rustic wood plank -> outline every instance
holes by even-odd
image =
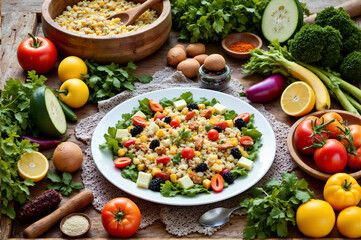
[[[2,13],[15,11],[17,12],[21,12],[25,10],[28,12],[41,13],[41,8],[43,1],[44,0],[25,0],[27,1],[21,0],[5,0],[7,1],[3,1],[2,7],[1,12],[2,10]]]
[[[8,12],[3,14],[2,19],[3,17],[2,39],[1,66],[2,80],[0,83],[0,89],[3,89],[4,84],[10,77],[13,78],[25,79],[25,71],[22,70],[18,62],[16,54],[18,46],[22,41],[28,37],[28,33],[35,33],[37,26],[37,17],[35,13],[13,12]]]

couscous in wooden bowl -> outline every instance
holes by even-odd
[[[49,38],[56,46],[60,54],[64,56],[77,56],[83,59],[92,59],[98,62],[103,63],[116,62],[121,64],[142,59],[150,55],[161,47],[167,39],[171,28],[171,9],[169,0],[164,0],[152,7],[155,10],[159,17],[149,26],[134,32],[109,36],[96,36],[73,32],[62,27],[53,20],[64,11],[67,6],[72,6],[80,0],[45,0],[42,6],[42,26],[45,37]],[[146,0],[132,0],[136,3],[142,3]]]

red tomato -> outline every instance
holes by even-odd
[[[359,147],[358,149],[357,147],[356,154],[359,154],[357,155],[348,153],[348,160],[347,165],[351,168],[356,170],[360,170],[361,168],[361,147]]]
[[[49,72],[55,65],[57,61],[57,50],[54,44],[49,40],[43,37],[34,37],[30,32],[29,34],[30,38],[28,38],[21,42],[17,50],[17,56],[20,66],[26,71],[35,70],[39,74],[43,74]]]
[[[219,192],[223,190],[224,186],[224,181],[223,177],[219,174],[215,174],[211,179],[211,186],[214,192]]]
[[[172,121],[171,119],[170,126],[176,128],[180,126],[180,122],[178,120],[174,119]]]
[[[353,140],[353,144],[357,149],[357,147],[361,147],[361,125],[350,125],[348,126],[350,129],[351,134],[352,132]],[[346,140],[342,139],[341,141],[346,144],[348,144]],[[348,138],[348,135],[347,136]]]
[[[210,140],[212,141],[216,141],[218,139],[219,135],[218,131],[214,129],[210,129],[212,130],[209,130],[207,135]]]
[[[195,115],[195,111],[192,111],[190,112],[186,115],[185,120],[189,120]]]
[[[340,126],[341,130],[343,127],[341,123],[343,122],[343,118],[337,113],[333,112],[330,112],[326,113],[321,116],[321,120],[324,119],[324,123],[329,122],[329,121],[334,119],[335,121],[327,125],[326,128],[330,133],[328,133],[326,134],[330,137],[328,138],[337,138],[342,132],[339,128]]]
[[[311,136],[314,131],[314,129],[311,124],[311,122],[317,127],[320,123],[321,125],[321,120],[316,117],[312,116],[307,118],[298,125],[295,131],[294,136],[294,140],[297,147],[299,151],[305,154],[312,155],[316,149],[316,148],[312,147],[312,148],[303,149],[311,145],[316,142],[318,142],[313,138],[308,137]],[[326,138],[328,134],[324,133],[321,133],[322,137]],[[316,137],[321,140],[319,133],[318,135],[317,133]]]
[[[171,158],[168,156],[163,156],[156,159],[157,164],[161,163],[166,164],[170,161]]]
[[[102,224],[105,229],[111,236],[116,237],[129,237],[133,235],[138,229],[140,224],[141,218],[141,214],[138,207],[134,202],[127,198],[121,198],[117,198],[113,199],[106,204],[103,209],[101,216]]]
[[[134,116],[133,119],[134,125],[138,125],[139,124],[143,126],[144,128],[145,126],[145,125],[147,122],[145,119],[139,116]]]
[[[149,107],[150,107],[152,111],[157,112],[163,112],[163,108],[161,104],[157,102],[153,101],[155,100],[150,100],[149,103]]]
[[[320,170],[325,172],[328,173],[335,173],[342,172],[342,171],[345,167],[347,163],[347,153],[346,149],[342,143],[337,140],[333,139],[327,139],[326,142],[323,147],[319,148],[316,149],[314,153],[314,159],[316,164],[319,168]]]
[[[193,159],[193,158],[195,154],[193,149],[189,147],[185,147],[182,151],[181,154],[183,158],[188,159]]]
[[[233,119],[233,123],[235,123],[235,120],[239,119],[237,118],[241,118],[246,122],[248,122],[250,117],[250,113],[244,113],[239,115]]]
[[[165,181],[169,180],[169,178],[170,178],[168,174],[164,172],[162,172],[155,174],[155,176],[153,177],[157,178],[161,178],[165,184]]]
[[[129,165],[131,162],[132,161],[131,158],[127,157],[121,157],[116,159],[115,158],[114,163],[115,167],[119,168],[123,168]]]
[[[128,140],[124,142],[123,147],[127,147],[131,145],[135,144],[135,140],[131,140],[133,139],[129,140]]]
[[[229,172],[230,172],[230,169],[227,168],[227,169],[222,170],[221,175],[223,176],[224,173]]]
[[[222,122],[220,122],[215,125],[217,126],[219,126],[223,129],[221,130],[225,130],[228,126],[229,127],[228,123],[224,121]]]
[[[242,138],[241,136],[240,143],[241,145],[248,146],[253,145],[254,141],[253,140],[250,136],[243,136]]]
[[[160,113],[161,114],[157,114],[154,118],[154,120],[159,119],[161,120],[165,118],[165,116],[164,115]]]

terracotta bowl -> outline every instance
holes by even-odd
[[[105,63],[114,62],[121,63],[126,63],[130,61],[136,61],[144,58],[150,55],[161,47],[167,39],[171,28],[171,9],[169,0],[164,0],[151,8],[156,11],[159,16],[157,20],[149,26],[138,31],[129,33],[110,36],[94,36],[76,33],[59,26],[54,20],[57,16],[61,14],[67,6],[76,4],[80,0],[45,0],[42,6],[42,26],[45,37],[49,38],[56,46],[59,53],[64,56],[77,56],[83,59],[92,59],[98,62]],[[137,3],[141,3],[146,0],[133,0]]]
[[[81,213],[73,213],[71,214],[70,214],[64,217],[60,223],[60,229],[63,234],[69,237],[76,237],[74,238],[80,237],[86,234],[89,230],[91,226],[91,221],[89,217],[85,214]],[[70,235],[64,232],[63,229],[63,225],[65,221],[69,218],[73,216],[74,216],[77,215],[85,217],[89,223],[89,225],[85,232],[81,234],[77,235]]]
[[[261,48],[263,43],[261,38],[255,34],[247,32],[242,32],[240,33],[233,33],[229,34],[226,38],[222,40],[222,47],[226,53],[232,57],[239,59],[246,59],[250,57],[251,56],[249,52],[242,53],[231,51],[229,48],[230,44],[231,44],[238,41],[246,41],[251,43],[257,48]]]
[[[332,175],[327,173],[321,172],[315,163],[312,155],[306,155],[298,151],[294,141],[294,134],[297,127],[303,120],[309,116],[313,116],[320,117],[324,114],[328,112],[336,112],[342,116],[343,120],[347,120],[348,125],[355,124],[361,124],[361,117],[352,113],[345,111],[332,109],[334,110],[328,110],[315,112],[304,117],[299,119],[298,121],[293,124],[288,135],[287,142],[287,146],[291,156],[299,167],[307,173],[312,176],[318,179],[325,181]],[[356,179],[361,178],[361,170],[357,171],[350,168],[346,166],[343,172],[347,173]]]

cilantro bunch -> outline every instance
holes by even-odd
[[[58,191],[63,195],[66,196],[72,193],[73,189],[77,189],[78,190],[83,188],[83,186],[80,182],[76,182],[72,181],[72,175],[68,172],[63,172],[62,177],[61,179],[57,174],[56,174],[49,170],[47,174],[47,178],[51,180],[52,183],[47,184],[47,189],[54,189]]]
[[[284,172],[282,175],[282,182],[280,182],[276,179],[272,178],[264,183],[264,187],[257,187],[252,189],[252,194],[254,198],[246,199],[239,205],[248,209],[247,214],[247,226],[243,232],[243,236],[245,239],[264,238],[269,237],[276,233],[278,237],[286,237],[288,233],[287,227],[290,222],[294,227],[295,225],[296,211],[299,205],[310,200],[313,194],[308,188],[308,183],[303,179],[299,181],[293,172],[288,174]]]
[[[144,75],[136,76],[134,70],[137,68],[133,62],[129,62],[126,67],[120,67],[119,64],[113,63],[106,65],[101,65],[98,63],[86,60],[85,61],[89,71],[88,74],[84,75],[84,80],[89,88],[89,102],[93,103],[110,98],[123,91],[127,89],[132,91],[136,89],[134,84],[136,80],[142,83],[148,83],[152,80],[151,76]]]

